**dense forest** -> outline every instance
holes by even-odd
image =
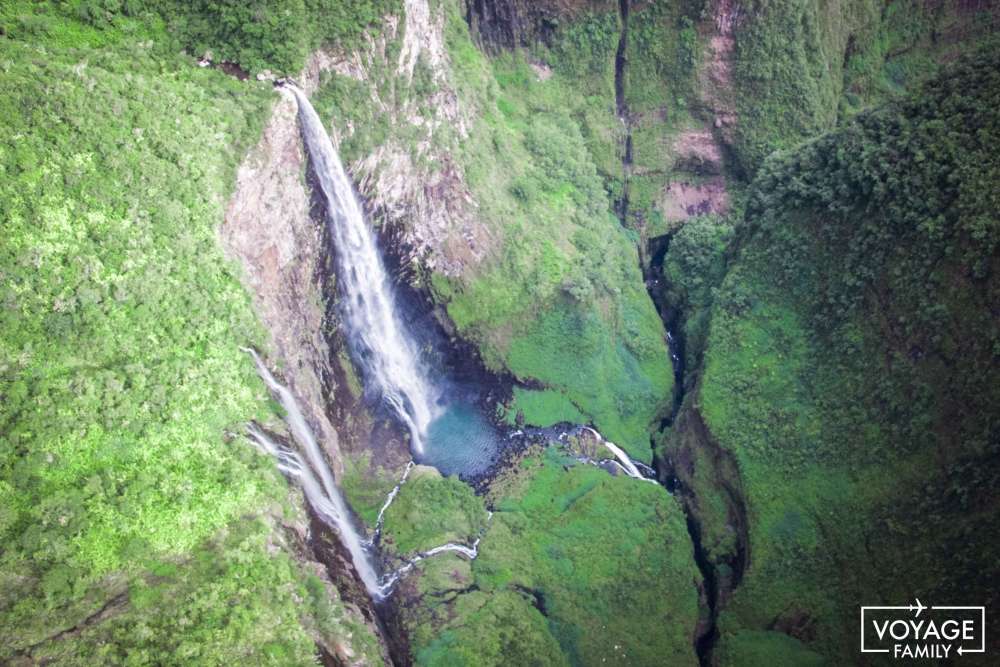
[[[1000,15],[991,0],[620,0],[253,0],[13,0],[0,6],[0,512],[0,664],[651,665],[886,664],[857,645],[861,605],[986,604],[984,652],[954,658],[955,664],[993,664],[999,649],[1000,570],[991,529],[1000,515]],[[426,434],[406,422],[414,406],[373,379],[380,350],[362,346],[345,306],[353,298],[329,225],[344,220],[336,204],[354,197],[375,238],[388,280],[380,288],[439,410]],[[331,196],[292,90],[311,101],[354,186]],[[326,472],[350,511],[337,522],[314,500]],[[302,423],[246,352],[255,349],[302,409]],[[354,533],[381,586],[373,591],[350,544]],[[318,441],[319,463],[303,440],[303,426]]]

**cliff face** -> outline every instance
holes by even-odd
[[[333,397],[331,358],[333,354],[324,336],[325,300],[322,295],[335,289],[326,256],[326,238],[322,222],[310,216],[310,195],[304,181],[306,163],[297,122],[297,108],[292,97],[283,94],[274,106],[261,139],[240,167],[235,188],[220,231],[223,244],[230,256],[242,264],[245,284],[254,301],[254,308],[270,335],[273,346],[271,361],[283,374],[294,392],[306,406],[309,422],[315,425],[317,436],[324,445],[338,474],[343,474],[343,464],[336,429],[327,415],[327,401]]]
[[[353,372],[342,351],[343,339],[327,324],[337,316],[334,296],[336,287],[323,211],[311,206],[312,194],[306,186],[307,162],[300,136],[294,97],[284,92],[274,105],[260,139],[238,169],[235,188],[220,229],[221,241],[228,255],[241,266],[244,285],[253,300],[254,308],[269,336],[269,347],[264,350],[267,360],[294,393],[338,480],[345,480],[345,471],[357,466],[352,455],[368,446],[363,427],[349,427],[370,418],[352,394],[345,374]],[[342,614],[376,640],[375,654],[388,661],[388,648],[372,604],[335,532],[309,510],[300,494],[294,494],[296,504],[306,509],[308,520],[286,528],[296,547],[294,552],[304,567],[340,592],[331,594],[343,602]],[[357,651],[349,637],[332,636],[318,639],[322,655],[338,664],[367,664],[371,657]],[[408,458],[397,439],[395,452],[382,452],[382,468],[392,468],[394,460]],[[307,89],[316,85],[309,73],[323,67],[314,56],[301,79]],[[379,479],[364,470],[359,474],[377,488]],[[270,427],[281,429],[280,421]]]
[[[532,2],[528,0],[502,0],[495,2],[484,0],[465,0],[466,18],[477,44],[487,52],[495,53],[520,47],[529,47],[539,43],[547,45],[551,43],[561,23],[571,20],[584,11],[618,11],[614,0],[602,0],[595,2],[587,2],[583,0],[545,0],[541,2]]]
[[[682,484],[697,500],[687,502],[714,570],[737,586],[720,609],[718,659],[725,664],[753,654],[776,662],[851,661],[857,625],[856,606],[909,598],[994,600],[998,594],[996,567],[988,565],[992,550],[977,533],[1000,509],[995,491],[997,378],[995,295],[997,291],[997,218],[987,202],[995,160],[981,152],[997,129],[996,98],[1000,91],[995,51],[987,48],[946,70],[907,101],[860,116],[843,128],[764,164],[729,269],[715,299],[702,367],[663,449]],[[745,530],[734,532],[734,492],[744,506]]]
[[[876,526],[911,520],[867,498],[860,481],[880,473],[868,461],[836,467],[826,459],[849,456],[833,447],[816,456],[773,452],[754,438],[807,444],[826,426],[857,438],[859,432],[816,386],[837,394],[843,377],[804,324],[813,306],[788,303],[759,280],[763,266],[745,258],[733,260],[724,286],[725,267],[685,283],[676,266],[700,272],[697,243],[705,243],[715,264],[743,213],[748,177],[760,168],[760,155],[848,120],[857,100],[886,97],[879,78],[908,59],[908,50],[871,54],[858,45],[863,35],[882,30],[889,42],[905,40],[892,31],[893,10],[869,16],[862,3],[782,28],[800,10],[719,0],[701,7],[647,3],[499,2],[436,5],[408,0],[355,50],[314,53],[301,78],[330,127],[406,283],[415,288],[448,331],[476,344],[486,364],[522,381],[508,412],[540,425],[583,415],[642,455],[641,440],[654,416],[666,414],[671,390],[661,331],[641,290],[637,267],[648,239],[673,235],[693,217],[697,223],[667,258],[667,291],[699,289],[673,305],[692,338],[686,400],[663,441],[661,471],[668,484],[676,484],[704,580],[698,579],[702,619],[685,630],[703,659],[725,663],[750,654],[797,660],[844,657],[839,646],[852,621],[818,601],[840,580],[836,595],[848,606],[869,584],[849,572],[856,561],[875,556],[888,574],[896,556],[876,557],[868,545],[875,534],[851,532],[823,516],[829,507],[847,505]],[[279,102],[258,151],[269,167],[244,166],[223,234],[229,247],[248,267],[248,279],[290,381],[307,399],[331,444],[348,429],[348,446],[327,448],[339,471],[360,482],[347,491],[365,516],[406,457],[402,443],[369,452],[371,417],[361,408],[338,337],[316,334],[336,322],[335,310],[316,305],[335,292],[321,232],[308,220],[308,195],[299,176],[305,170],[287,102]],[[403,583],[404,610],[392,621],[396,640],[408,633],[413,646],[445,650],[434,637],[465,612],[474,588],[492,581],[486,571],[448,558]],[[551,652],[552,645],[522,597],[504,598],[510,591],[529,592],[544,615],[541,593],[526,579],[486,603],[491,613],[510,621],[530,617],[530,632]],[[953,46],[927,46],[926,35],[938,25],[965,25],[963,16],[935,10],[905,37],[911,47],[942,57]],[[752,220],[736,237],[752,254],[779,242],[780,228],[758,231]],[[505,542],[493,534],[483,561],[503,568]],[[768,427],[760,434],[743,409],[765,394],[772,398],[758,406]],[[560,371],[583,358],[598,360],[583,371],[585,383]],[[594,234],[615,237],[623,227],[632,232],[595,253]],[[295,224],[276,214],[254,219],[248,212],[295,210]],[[934,549],[922,543],[904,551],[925,561]],[[938,450],[947,461],[981,460],[945,448]],[[516,504],[536,491],[538,479],[507,500]],[[789,382],[772,386],[769,357]],[[923,356],[929,343],[910,342],[905,354]],[[739,354],[733,344],[753,339],[753,355]],[[770,40],[777,31],[787,35],[788,50]],[[912,496],[903,482],[883,492]],[[804,478],[790,488],[777,473]],[[822,367],[822,381],[806,379],[813,367]],[[596,255],[620,277],[601,273]],[[669,529],[673,547],[679,544],[675,520]],[[913,465],[933,447],[904,460]],[[373,480],[379,492],[361,491]],[[788,100],[802,94],[801,109]],[[890,298],[875,288],[872,299]]]
[[[521,409],[531,423],[548,424],[581,411],[637,455],[648,459],[648,427],[664,408],[663,396],[670,394],[668,360],[661,328],[643,288],[635,245],[616,222],[598,174],[613,144],[590,145],[586,129],[568,110],[551,102],[571,86],[571,71],[525,60],[493,63],[474,45],[461,8],[456,2],[433,6],[412,0],[358,51],[333,55],[338,64],[322,79],[314,101],[340,140],[340,149],[385,238],[393,246],[407,280],[438,306],[444,327],[476,344],[486,365],[532,387],[525,406],[511,405],[511,416]],[[594,129],[604,134],[617,123],[613,115],[613,85],[608,86],[608,116],[594,115]],[[567,339],[575,357],[587,359],[589,366],[583,374],[568,372]],[[565,39],[561,48],[589,53],[588,44]],[[616,407],[616,390],[630,397],[622,411]],[[543,404],[557,409],[539,412]]]
[[[511,384],[495,414],[510,424],[590,423],[638,459],[651,460],[650,433],[658,428],[657,472],[675,493],[595,467],[595,442],[517,451],[479,497],[457,480],[428,475],[404,488],[385,525],[387,561],[451,540],[481,540],[475,561],[447,552],[413,566],[388,613],[396,659],[504,665],[512,662],[790,664],[854,661],[857,605],[925,600],[999,604],[993,533],[998,513],[998,319],[996,49],[957,65],[909,101],[904,94],[998,26],[998,3],[883,0],[594,0],[392,0],[229,3],[43,3],[15,0],[0,7],[0,126],[13,141],[0,152],[0,451],[0,660],[14,664],[212,662],[375,664],[389,660],[386,637],[335,536],[309,517],[302,498],[240,435],[250,419],[279,430],[280,421],[240,347],[254,344],[298,395],[360,523],[370,527],[409,457],[405,433],[367,404],[340,331],[331,248],[298,135],[294,105],[271,87],[265,67],[293,75],[314,101],[363,195],[410,310],[450,337],[449,345]],[[674,376],[663,325],[648,295],[655,294],[687,370]]]

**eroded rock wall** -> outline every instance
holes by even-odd
[[[325,294],[334,286],[326,264],[323,229],[310,216],[310,196],[304,181],[306,162],[298,127],[296,103],[288,94],[280,94],[260,141],[239,169],[235,191],[230,201],[220,233],[227,253],[242,265],[244,282],[253,298],[255,309],[271,338],[270,360],[302,403],[307,417],[328,454],[336,474],[343,471],[337,430],[328,418],[326,406],[331,390],[328,382],[332,375],[329,344],[324,336]]]

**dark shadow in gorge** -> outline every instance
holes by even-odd
[[[669,412],[660,420],[659,433],[667,431],[674,423],[683,403],[685,392],[684,342],[681,312],[668,300],[667,285],[663,276],[663,263],[670,246],[671,234],[651,238],[640,255],[646,259],[641,262],[645,286],[664,326],[674,377],[673,395]],[[694,560],[702,576],[703,583],[699,590],[699,602],[707,611],[705,623],[700,622],[695,631],[695,649],[701,665],[710,665],[710,654],[718,635],[716,627],[718,590],[716,571],[707,558],[701,537],[701,528],[684,497],[690,492],[683,488],[669,462],[660,456],[655,436],[652,443],[654,453],[653,466],[658,478],[670,494],[682,496],[681,504],[685,512],[686,525],[692,544]]]
[[[663,265],[672,238],[669,234],[650,239],[642,255],[645,259],[642,267],[646,288],[663,322],[674,372],[674,393],[670,408],[661,421],[659,431],[653,438],[654,466],[658,478],[668,491],[678,497],[684,510],[695,562],[702,574],[703,582],[699,590],[700,603],[706,613],[696,629],[694,643],[699,662],[702,666],[712,665],[712,653],[718,638],[717,620],[719,612],[740,582],[749,561],[749,543],[746,508],[738,469],[732,455],[715,443],[698,410],[688,396],[697,394],[701,368],[686,368],[685,312],[669,299],[669,287],[663,275]],[[727,525],[732,527],[737,536],[735,550],[721,555],[712,554],[706,543],[699,493],[721,494],[727,509]],[[712,480],[711,487],[694,488],[695,465],[705,465]],[[666,447],[668,438],[672,446]]]
[[[613,204],[622,226],[628,227],[629,199],[630,178],[633,160],[633,143],[630,113],[626,96],[628,65],[627,55],[628,41],[630,0],[619,0],[619,10],[620,32],[615,58],[615,67],[614,80],[616,113],[624,128],[624,134],[622,150],[622,189],[620,198]]]
[[[660,431],[670,428],[676,418],[685,397],[685,346],[682,314],[680,309],[670,303],[667,291],[668,286],[663,276],[663,264],[670,245],[672,234],[666,234],[648,240],[644,255],[646,259],[641,268],[646,289],[664,325],[674,378],[674,385],[672,403],[669,411],[660,422]]]

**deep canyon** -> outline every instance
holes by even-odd
[[[545,0],[43,1],[16,0],[0,7],[0,123],[5,129],[0,163],[0,664],[795,665],[888,664],[889,658],[858,652],[861,605],[986,604],[984,652],[954,658],[955,664],[994,664],[999,647],[1000,570],[993,534],[1000,511],[1000,6],[991,0]]]

